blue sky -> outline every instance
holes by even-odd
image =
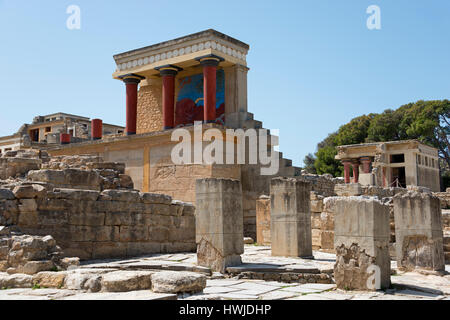
[[[269,129],[280,129],[280,150],[297,165],[302,165],[304,156],[309,152],[314,152],[318,142],[355,116],[372,112],[379,112],[421,99],[450,99],[450,1],[363,0],[267,1],[240,0],[214,1],[142,1],[64,0],[45,1],[0,0],[0,57],[2,69],[0,80],[0,136],[15,133],[22,123],[31,122],[33,116],[62,111],[86,116],[102,118],[105,122],[125,125],[125,90],[123,84],[110,77],[116,66],[111,55],[207,29],[213,28],[245,42],[251,46],[247,60],[250,70],[248,80],[249,111]],[[369,5],[378,5],[381,9],[381,30],[367,30],[366,23],[368,16],[366,10]],[[66,29],[67,7],[74,4],[81,8],[81,30]]]

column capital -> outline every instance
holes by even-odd
[[[135,84],[139,84],[141,80],[143,80],[146,78],[143,76],[139,76],[141,75],[130,73],[132,74],[128,74],[118,77],[126,84],[132,83]]]
[[[200,57],[196,58],[195,60],[199,61],[201,65],[206,66],[218,66],[220,62],[224,61],[224,58],[221,57],[213,54],[209,54],[211,55],[207,55]]]
[[[362,156],[364,157],[360,157],[359,160],[362,162],[367,161],[371,161],[371,158],[368,156]]]
[[[155,70],[159,71],[161,76],[172,75],[170,76],[175,76],[179,73],[178,72],[183,70],[183,69],[177,66],[173,65],[165,65],[157,67],[156,66]]]

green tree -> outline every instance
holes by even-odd
[[[336,148],[332,146],[329,146],[322,148],[317,151],[316,156],[315,166],[317,174],[323,174],[328,173],[334,176],[341,176],[343,169],[339,161],[335,160],[335,155],[336,157],[337,152]]]
[[[306,155],[303,161],[304,162],[304,166],[303,169],[307,172],[312,174],[316,174],[317,172],[315,166],[316,157],[311,153],[310,153]]]

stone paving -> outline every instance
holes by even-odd
[[[411,300],[450,300],[450,275],[441,276],[430,273],[419,273],[415,272],[401,273],[396,273],[391,276],[392,288],[384,291],[370,292],[338,290],[334,284],[314,283],[307,283],[303,284],[272,281],[242,279],[238,277],[228,278],[218,273],[211,273],[209,269],[196,266],[196,253],[187,253],[185,254],[158,254],[133,259],[119,260],[87,261],[80,266],[79,272],[97,272],[102,274],[119,270],[162,270],[193,271],[208,275],[207,286],[202,293],[194,294],[160,294],[145,290],[126,292],[106,292],[90,293],[79,290],[53,289],[14,289],[0,290],[0,300],[129,300],[171,300],[175,299],[184,300],[231,300],[235,299],[244,300]],[[244,267],[251,268],[258,266],[275,269],[286,270],[304,269],[309,270],[317,269],[321,272],[327,272],[332,271],[336,255],[314,251],[315,260],[307,260],[298,258],[270,257],[270,247],[250,245],[245,245],[245,252],[242,256]],[[446,270],[450,273],[450,265],[446,265]],[[396,265],[393,261],[392,268],[396,271]]]

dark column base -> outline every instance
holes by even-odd
[[[97,137],[95,138],[92,139],[94,140],[101,140],[101,138]]]
[[[174,128],[171,126],[164,126],[163,130],[169,130]]]
[[[215,120],[204,120],[203,123],[206,124],[210,123],[214,123],[217,121]]]
[[[127,132],[126,134],[127,136],[131,135],[135,135],[137,133],[135,132]]]

